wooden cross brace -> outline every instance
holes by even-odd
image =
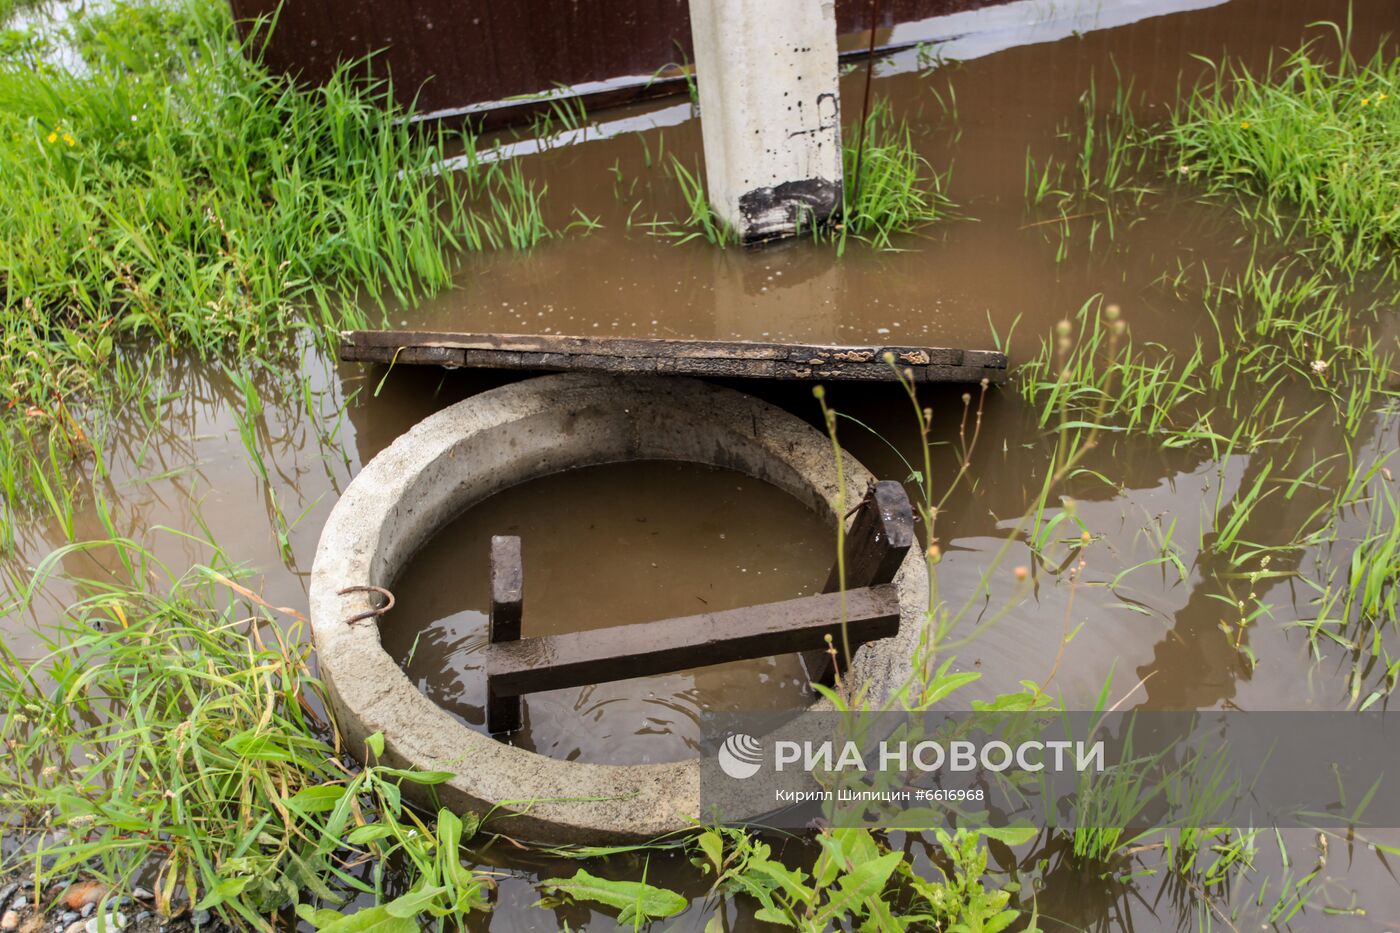
[[[844,544],[845,596],[843,621],[841,563],[832,568],[823,594],[700,615],[559,635],[522,638],[523,570],[520,537],[494,536],[491,543],[491,603],[485,665],[487,681],[486,728],[493,734],[511,733],[521,727],[521,696],[530,693],[613,681],[784,653],[801,653],[811,682],[831,684],[836,674],[827,641],[829,635],[841,671],[849,662],[848,654],[867,642],[896,635],[900,620],[899,596],[892,582],[914,540],[912,508],[901,484],[890,480],[874,483],[858,507]]]

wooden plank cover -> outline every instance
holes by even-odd
[[[629,373],[663,373],[707,377],[738,378],[893,381],[895,374],[885,357],[892,353],[897,367],[910,373],[916,382],[1002,382],[1007,375],[1007,358],[998,351],[904,346],[852,346],[730,341],[489,334],[419,331],[343,331],[340,352],[341,360],[399,364],[436,365],[448,368],[480,368],[537,371],[583,371]]]

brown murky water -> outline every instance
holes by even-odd
[[[700,133],[694,119],[525,157],[526,172],[549,186],[549,206],[562,226],[576,207],[603,226],[544,243],[530,253],[468,256],[457,287],[417,309],[390,308],[391,324],[491,331],[901,342],[983,347],[1013,331],[1012,364],[1032,356],[1043,334],[1097,292],[1121,304],[1137,338],[1182,348],[1207,327],[1200,282],[1246,263],[1251,245],[1235,212],[1157,174],[1135,222],[1089,243],[1096,216],[1073,220],[1065,255],[1056,228],[1024,203],[1025,156],[1065,152],[1055,128],[1078,120],[1080,93],[1097,81],[1105,107],[1116,66],[1134,81],[1139,119],[1157,119],[1201,66],[1191,55],[1229,52],[1254,66],[1320,32],[1308,23],[1347,17],[1345,0],[1235,0],[1212,7],[1022,46],[922,73],[877,74],[874,89],[914,122],[922,154],[944,171],[960,218],[900,241],[901,252],[877,253],[856,245],[837,261],[829,248],[806,243],[748,253],[657,238],[642,223],[682,212],[675,186],[655,166],[661,151],[697,165]],[[1061,491],[1094,539],[1079,584],[1039,567],[1029,593],[1015,583],[1012,566],[1037,566],[1022,532],[982,586],[990,562],[1042,486],[1052,446],[1013,386],[990,391],[972,475],[940,516],[940,591],[955,605],[969,600],[959,632],[1004,609],[1002,620],[956,651],[960,666],[982,670],[977,697],[1056,673],[1048,688],[1072,707],[1090,705],[1110,676],[1112,697],[1152,708],[1337,709],[1354,705],[1350,655],[1336,647],[1313,652],[1297,623],[1316,616],[1314,581],[1343,554],[1321,543],[1290,553],[1253,589],[1269,612],[1245,628],[1252,664],[1227,628],[1244,583],[1208,547],[1230,503],[1260,477],[1267,458],[1243,453],[1218,462],[1205,449],[1165,450],[1152,440],[1106,442]],[[471,649],[481,638],[486,536],[507,531],[525,536],[526,627],[585,626],[682,614],[702,607],[697,597],[735,604],[796,596],[826,574],[831,540],[796,504],[750,480],[698,468],[638,463],[547,478],[506,492],[451,524],[396,585],[402,599],[383,636],[424,690],[474,725],[481,719]],[[75,539],[105,538],[97,496],[120,531],[150,547],[175,573],[220,551],[250,571],[248,583],[277,605],[301,605],[320,527],[342,488],[366,461],[426,414],[514,376],[341,366],[310,349],[285,379],[254,373],[263,408],[255,412],[220,368],[193,363],[171,374],[167,400],[143,413],[131,410],[100,440],[107,474],[79,487]],[[660,760],[685,754],[691,714],[747,682],[749,704],[796,705],[805,696],[789,663],[770,661],[530,698],[528,741],[541,751],[593,760]],[[1047,851],[1041,922],[1059,929],[1172,930],[1205,926],[1197,908],[1152,878],[1129,890],[1082,877],[1059,855]],[[1400,915],[1400,884],[1371,839],[1400,844],[1394,831],[1335,841],[1316,904],[1285,929],[1391,930]],[[879,476],[904,479],[915,433],[907,400],[890,387],[831,385],[828,401],[884,436],[844,423],[846,448]],[[9,585],[46,560],[74,578],[120,573],[106,551],[54,553],[69,537],[42,509],[19,528]],[[573,869],[507,854],[497,910],[480,924],[495,931],[537,928],[532,879]],[[9,614],[0,632],[23,656],[41,653],[40,631],[59,617],[76,588],[56,577],[28,615]],[[920,400],[936,412],[937,475],[951,476],[962,388],[929,388]],[[1248,526],[1251,541],[1285,542],[1313,504],[1303,495],[1262,509]],[[1394,0],[1355,0],[1355,47],[1367,51],[1400,24]],[[1400,425],[1392,413],[1373,412],[1350,447],[1360,463],[1400,449]],[[807,385],[736,384],[815,423],[817,412]],[[1296,442],[1304,463],[1345,449],[1339,431],[1317,418]],[[650,879],[694,889],[688,864],[656,861]],[[1247,890],[1231,893],[1239,930],[1262,927]],[[609,928],[603,915],[572,907],[557,918],[573,927]],[[268,469],[266,481],[250,464],[239,425],[244,421]],[[1311,865],[1314,840],[1296,832],[1288,840],[1294,859]],[[678,924],[679,929],[703,928],[702,890]],[[1366,916],[1323,916],[1320,905],[1366,908]],[[1392,305],[1379,325],[1392,341],[1400,327]],[[1342,537],[1355,536],[1368,517],[1348,515]],[[860,84],[854,73],[845,87],[848,119]],[[600,121],[645,117],[636,110],[593,115]],[[1288,250],[1262,247],[1255,260],[1268,264]],[[1261,854],[1260,873],[1280,867]],[[1362,697],[1380,681],[1368,671]]]
[[[820,591],[835,555],[834,534],[812,512],[784,492],[745,475],[695,464],[644,461],[585,468],[528,482],[492,497],[443,528],[393,584],[399,605],[381,624],[383,643],[427,695],[473,727],[484,728],[484,681],[478,660],[487,636],[489,541],[497,533],[521,537],[525,586],[522,637],[535,637],[686,616],[787,599]],[[605,763],[678,760],[696,755],[700,734],[696,713],[707,710],[797,707],[811,700],[803,670],[796,654],[530,695],[523,701],[523,727],[510,741],[554,757]]]

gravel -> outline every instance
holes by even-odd
[[[112,912],[99,917],[95,916],[86,922],[86,933],[112,933],[126,927],[127,921],[125,915],[119,912]]]

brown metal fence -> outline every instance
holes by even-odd
[[[263,53],[269,66],[312,83],[324,80],[339,62],[374,54],[377,72],[392,77],[396,96],[404,104],[416,99],[418,111],[454,115],[477,110],[490,122],[505,122],[518,108],[491,104],[564,86],[606,82],[604,87],[584,87],[594,106],[671,92],[680,80],[677,66],[691,59],[688,0],[288,0],[229,0],[246,33],[259,18],[271,23]],[[880,27],[994,4],[1006,0],[878,0]],[[869,28],[872,0],[836,0],[838,32],[849,33]]]

